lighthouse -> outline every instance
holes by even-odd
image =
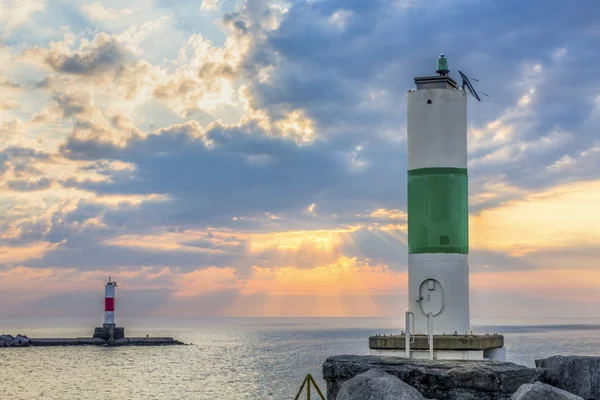
[[[469,332],[470,328],[469,305],[469,279],[468,256],[469,247],[468,222],[467,122],[467,93],[459,89],[456,81],[449,76],[447,58],[442,54],[438,60],[436,72],[440,75],[431,77],[418,77],[414,79],[417,89],[407,92],[408,206],[408,291],[409,309],[414,315],[414,333],[428,333],[428,316],[433,319],[433,333]]]
[[[469,93],[479,100],[467,77],[459,71],[463,81],[461,86],[451,77],[447,58],[442,53],[437,60],[436,75],[414,77],[415,88],[407,92],[407,189],[408,241],[408,310],[405,316],[405,329],[401,335],[369,337],[370,354],[413,358],[448,359],[504,359],[503,335],[490,334],[478,335],[470,332],[469,272],[468,258],[469,248],[468,209],[467,130],[467,106]]]
[[[111,281],[111,276],[105,286],[105,306],[104,323],[104,327],[115,327],[115,289],[117,286],[116,282]]]
[[[94,331],[93,338],[100,338],[107,341],[111,345],[115,340],[122,339],[125,335],[123,327],[116,327],[115,316],[115,289],[117,286],[117,282],[113,281],[110,276],[104,287],[104,322],[102,327],[96,327]]]

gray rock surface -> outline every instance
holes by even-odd
[[[362,356],[352,356],[348,355],[329,357],[323,365],[323,377],[327,384],[327,392],[328,400],[337,400],[337,396],[344,382],[358,375],[373,369],[379,369],[388,374],[395,376],[418,391],[426,398],[442,400],[506,400],[525,383],[533,383],[540,380],[543,370],[535,368],[529,368],[508,362],[480,361],[444,361],[410,360],[394,357]]]
[[[6,334],[4,335],[0,335],[0,347],[23,347],[30,346],[30,341],[28,337],[23,335],[18,334],[15,338],[11,335]]]
[[[600,357],[582,356],[553,356],[548,358],[535,361],[537,367],[546,369],[541,381],[579,396],[585,399],[600,400]]]
[[[584,399],[561,389],[556,388],[547,384],[539,382],[536,382],[532,384],[523,384],[510,398],[510,400],[584,400]]]
[[[343,383],[337,396],[337,400],[424,400],[423,396],[414,388],[392,375],[387,374],[381,370],[373,369],[358,375],[357,375]]]

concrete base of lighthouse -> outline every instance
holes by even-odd
[[[504,337],[500,335],[433,335],[433,360],[480,360],[505,361]],[[405,335],[397,335],[381,336],[377,335],[369,338],[369,354],[374,355],[406,358]],[[430,359],[429,345],[427,335],[413,335],[414,342],[410,344],[410,359]]]
[[[122,327],[118,327],[114,324],[104,324],[103,327],[96,327],[94,331],[93,338],[96,339],[102,339],[106,341],[113,340],[123,339],[125,337],[124,328]]]

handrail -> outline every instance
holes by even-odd
[[[321,400],[326,400],[311,374],[307,374],[294,400],[298,400],[306,384],[306,386],[307,400],[311,400],[310,388],[311,384],[313,385],[317,392]]]
[[[430,311],[427,316],[428,320],[428,334],[429,354],[429,359],[433,361],[433,315]]]
[[[412,322],[411,326],[415,327],[413,326],[415,326],[414,316],[415,318],[414,313],[410,312],[410,313],[412,316]],[[416,333],[412,332],[412,340],[410,342],[411,344],[415,342],[415,334]]]
[[[413,323],[412,326],[414,326],[414,313],[410,312],[411,311],[406,311],[405,316],[405,356],[406,358],[410,358],[410,344],[414,343],[415,338],[413,333],[412,341],[410,337],[411,335],[411,329],[410,316],[412,315],[413,319]]]

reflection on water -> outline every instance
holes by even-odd
[[[403,321],[390,319],[197,319],[193,320],[136,320],[122,321],[129,336],[171,336],[194,345],[165,347],[55,347],[0,350],[0,399],[258,399],[292,399],[305,375],[310,372],[324,391],[325,385],[321,378],[321,365],[328,356],[340,354],[368,354],[367,337],[376,333],[399,333]],[[506,321],[509,325],[495,325],[489,320],[473,327],[473,331],[505,334],[508,360],[533,367],[534,359],[557,354],[600,355],[600,321],[575,321],[569,326],[558,325],[556,321],[542,321],[538,324],[528,321]],[[2,321],[0,332],[25,333],[33,337],[64,337],[91,336],[91,328],[77,328],[77,321],[20,321]]]

